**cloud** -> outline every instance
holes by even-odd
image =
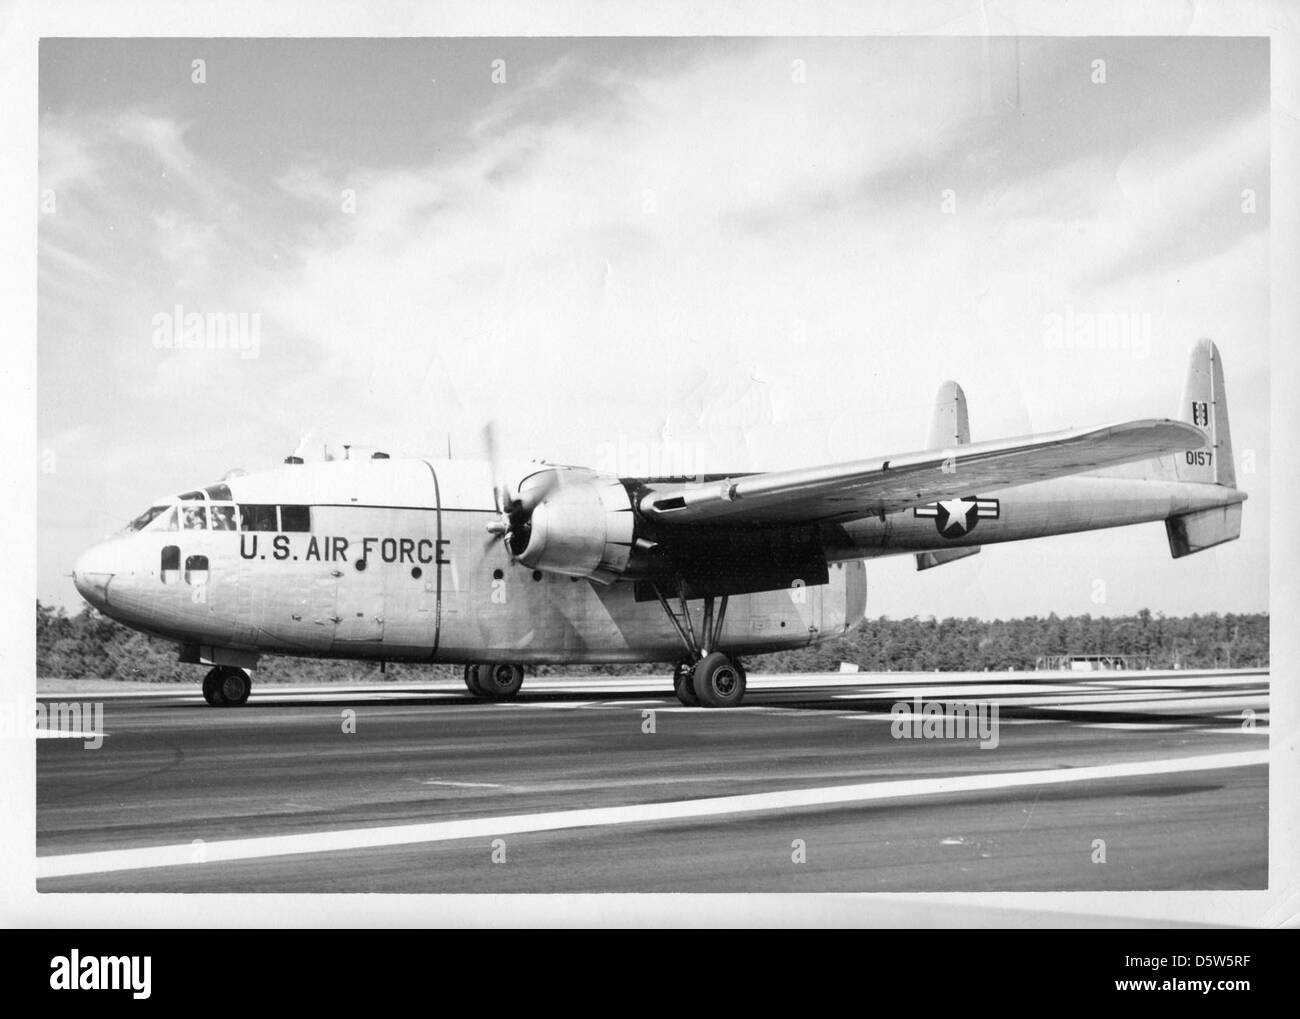
[[[84,135],[65,119],[48,117],[42,122],[39,151],[39,177],[41,187],[58,193],[95,179],[101,169],[100,161],[94,155]]]

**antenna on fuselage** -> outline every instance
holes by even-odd
[[[449,431],[446,435],[447,457],[448,461],[452,459],[452,455],[451,436]]]

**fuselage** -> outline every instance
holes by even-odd
[[[227,652],[432,662],[591,663],[674,660],[681,656],[681,641],[656,599],[638,596],[633,583],[606,583],[523,568],[487,529],[498,517],[489,467],[477,462],[380,459],[291,465],[155,502],[153,519],[88,551],[73,570],[79,591],[97,608],[132,627],[183,643]],[[857,561],[832,568],[828,583],[732,597],[722,631],[722,644],[737,654],[790,649],[845,632],[864,617],[866,594],[865,568]],[[702,624],[700,605],[692,605],[693,619]]]
[[[499,518],[490,468],[484,462],[384,459],[291,464],[158,501],[126,532],[87,551],[73,570],[77,588],[99,610],[137,629],[194,647],[202,660],[255,661],[260,654],[434,662],[592,663],[677,660],[682,642],[658,600],[632,581],[606,582],[526,568],[488,528]],[[784,579],[777,589],[732,594],[718,645],[737,655],[797,648],[842,634],[863,621],[866,605],[865,559],[873,556],[971,546],[1154,520],[1243,499],[1235,490],[1143,476],[1141,468],[1026,485],[892,514],[813,527],[811,539],[826,570],[812,582]],[[692,620],[702,628],[702,604],[692,603]]]

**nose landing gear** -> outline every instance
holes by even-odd
[[[203,681],[202,688],[205,701],[212,707],[235,707],[245,705],[251,692],[251,677],[245,670],[229,666],[216,666],[208,672]]]

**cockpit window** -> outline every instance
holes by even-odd
[[[232,496],[229,486],[225,484],[220,483],[214,485],[208,486],[205,490],[210,498],[215,501],[232,501]]]
[[[176,507],[172,506],[167,508],[166,512],[158,516],[146,526],[146,530],[154,532],[165,531],[176,531],[178,528]]]
[[[128,524],[127,530],[132,532],[141,531],[159,516],[171,507],[164,505],[160,505],[151,507]]]
[[[210,508],[211,529],[215,531],[231,531],[236,530],[235,506],[231,505],[215,505]]]
[[[202,506],[184,506],[181,510],[183,521],[184,530],[206,530],[206,508]]]
[[[203,500],[206,494],[202,491],[192,491],[181,494],[178,498],[183,501],[190,501]]]

